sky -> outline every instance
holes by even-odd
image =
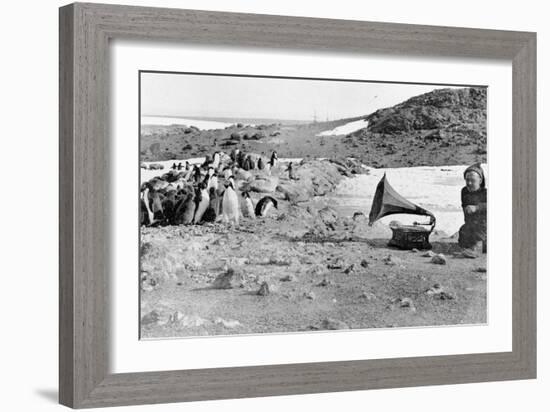
[[[297,79],[283,79],[167,73],[141,73],[141,115],[148,116],[210,117],[247,118],[265,118],[287,120],[312,120],[315,115],[318,121],[333,120],[370,114],[378,109],[395,105],[411,97],[440,88],[451,87],[444,85],[419,85],[409,84],[313,80]]]

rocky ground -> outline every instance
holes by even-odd
[[[296,204],[281,202],[280,208],[271,216],[261,219],[244,219],[238,228],[230,228],[222,224],[151,228],[142,227],[141,294],[142,338],[148,338],[309,331],[332,329],[348,329],[485,323],[486,319],[486,258],[468,259],[458,257],[456,239],[432,236],[433,251],[405,251],[388,248],[387,242],[391,235],[387,226],[378,223],[369,228],[366,216],[342,217],[329,207],[315,208],[306,203]]]

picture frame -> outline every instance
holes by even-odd
[[[59,400],[64,406],[80,408],[283,395],[536,378],[536,33],[264,15],[96,4],[75,3],[60,8],[59,21],[60,97],[59,120],[60,131],[59,230]],[[513,73],[513,223],[512,290],[513,324],[512,351],[508,352],[256,366],[113,374],[109,373],[108,314],[109,301],[107,228],[110,222],[106,212],[109,163],[109,41],[119,38],[191,43],[198,45],[218,45],[358,53],[374,53],[465,58],[494,58],[511,62]]]

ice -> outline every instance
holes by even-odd
[[[456,233],[464,221],[460,193],[464,185],[463,172],[469,165],[449,166],[393,168],[376,169],[369,167],[369,174],[344,179],[330,196],[331,201],[334,201],[341,213],[352,216],[354,212],[361,212],[368,216],[371,207],[374,194],[378,183],[385,173],[388,181],[395,190],[406,199],[432,212],[436,218],[436,225],[435,230],[443,231],[449,235]],[[410,215],[390,215],[379,220],[383,223],[388,223],[393,220],[397,220],[405,224],[411,224],[416,221],[427,224],[429,217]],[[486,176],[486,165],[482,165]]]
[[[151,116],[141,116],[141,125],[158,125],[162,126],[175,125],[179,125],[194,126],[201,130],[220,129],[225,129],[225,128],[233,125],[234,123],[221,122],[217,121],[203,120],[175,117]]]
[[[335,128],[331,130],[321,132],[316,136],[328,136],[345,135],[367,127],[368,125],[368,121],[363,119],[358,120],[350,122],[343,125]]]

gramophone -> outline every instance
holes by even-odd
[[[396,192],[394,188],[390,185],[385,174],[377,186],[370,213],[369,214],[369,226],[382,217],[394,214],[410,214],[424,216],[428,216],[430,219],[428,223],[424,223],[414,222],[413,225],[389,224],[392,231],[392,237],[388,244],[390,246],[394,246],[401,249],[431,249],[432,247],[429,241],[429,237],[435,226],[436,219],[432,213],[421,207],[409,201]]]

